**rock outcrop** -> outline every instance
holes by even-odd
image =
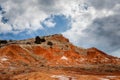
[[[10,71],[12,74],[8,76],[10,76],[16,74],[25,73],[35,71],[41,67],[49,68],[54,67],[60,68],[69,67],[78,67],[88,69],[92,68],[96,69],[100,68],[100,70],[104,69],[99,67],[105,67],[103,66],[113,67],[109,69],[118,70],[120,69],[119,64],[120,66],[120,59],[116,57],[111,56],[98,49],[93,47],[94,48],[85,49],[80,47],[74,46],[71,42],[70,44],[69,40],[64,37],[60,34],[57,34],[53,35],[40,37],[38,36],[35,38],[34,38],[23,40],[15,41],[17,40],[7,41],[7,43],[3,43],[0,49],[0,65],[1,75],[7,74],[7,77]],[[108,68],[107,70],[109,70]],[[118,67],[115,67],[116,66]]]

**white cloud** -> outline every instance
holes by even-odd
[[[102,48],[109,49],[111,46],[108,44],[107,43],[105,48],[103,45],[101,45],[103,42],[106,43],[108,42],[108,38],[104,38],[104,36],[102,36],[102,39],[98,37],[95,37],[98,35],[94,35],[94,31],[93,33],[89,32],[90,33],[84,32],[83,31],[85,30],[90,28],[88,27],[90,27],[95,30],[92,31],[98,30],[96,31],[100,31],[95,28],[99,26],[95,24],[93,24],[95,20],[100,19],[100,20],[104,20],[104,18],[108,17],[108,18],[112,16],[115,17],[114,20],[116,20],[116,18],[114,15],[119,15],[120,10],[120,0],[114,0],[116,1],[110,0],[0,0],[1,6],[5,9],[3,10],[7,12],[5,14],[1,14],[0,13],[1,17],[5,17],[9,19],[8,23],[6,24],[2,24],[4,23],[0,22],[0,33],[5,33],[9,32],[16,33],[16,34],[22,31],[27,30],[28,30],[28,33],[40,29],[44,29],[44,27],[39,23],[43,22],[46,26],[50,27],[50,28],[55,26],[57,24],[51,19],[45,21],[45,19],[50,17],[50,15],[65,15],[66,18],[70,17],[71,21],[69,24],[71,24],[71,28],[62,34],[70,39],[70,41],[77,45],[81,46],[81,45],[86,47],[93,46],[101,46]],[[105,26],[110,26],[109,29],[115,27],[114,24],[109,24],[103,22],[101,23],[104,23],[104,27],[106,31],[106,32],[110,30]],[[117,30],[116,35],[120,36],[119,31],[118,32]],[[110,20],[113,20],[111,17]],[[119,24],[119,21],[118,23],[115,24]],[[108,23],[110,23],[109,20]],[[93,27],[90,26],[92,25]],[[104,35],[106,34],[101,34]],[[118,50],[118,45],[117,48]],[[113,25],[111,26],[109,25]],[[117,29],[116,27],[115,29]]]
[[[50,15],[48,15],[44,12],[42,11],[44,10],[39,10],[38,4],[36,7],[36,5],[37,1],[29,0],[30,1],[26,0],[27,1],[22,0],[19,2],[20,1],[11,0],[7,0],[3,2],[2,5],[2,6],[6,12],[5,14],[1,14],[1,16],[4,16],[8,18],[9,20],[9,21],[6,26],[11,26],[11,24],[14,31],[15,29],[14,33],[16,30],[18,33],[27,29],[33,31],[40,29],[43,29],[42,25],[39,23],[41,22],[46,18],[49,16]],[[5,27],[1,26],[2,28],[3,29],[4,27],[4,30],[7,29]],[[13,32],[12,30],[10,31]],[[1,31],[3,32],[5,32],[3,31]]]
[[[12,27],[7,24],[1,23],[0,24],[0,33],[7,33],[11,31],[12,31]]]
[[[115,56],[119,56],[117,51],[116,53],[115,51],[119,49],[120,49],[120,45],[119,41],[120,37],[119,28],[120,24],[119,19],[120,15],[119,17],[119,5],[120,3],[119,3],[116,1],[112,3],[110,2],[112,4],[108,4],[109,2],[109,0],[106,1],[106,3],[102,0],[103,1],[99,0],[92,0],[95,1],[95,4],[91,2],[93,1],[88,1],[88,6],[89,6],[87,11],[82,11],[84,12],[80,13],[79,10],[74,13],[76,13],[75,15],[73,14],[72,20],[71,24],[72,23],[71,29],[66,31],[66,32],[63,33],[63,35],[69,38],[71,42],[75,44],[76,45],[84,47],[93,47],[91,46],[98,47],[100,49],[101,49],[107,52],[108,53],[110,53]],[[101,20],[100,22],[102,23],[98,24],[94,24],[98,18],[99,19]],[[102,6],[100,5],[99,6],[96,4],[100,4],[99,3],[106,4],[106,5],[106,6]],[[99,29],[100,28],[103,27],[105,31],[103,32],[99,31],[101,30]],[[96,30],[97,31],[101,33],[100,35],[96,34]],[[85,30],[87,30],[86,32],[82,32]],[[107,5],[110,5],[112,6],[108,6],[107,8]],[[116,54],[113,53],[115,52]],[[98,29],[98,25],[99,27]],[[104,25],[101,25],[102,24]]]
[[[55,27],[56,23],[52,20],[54,19],[49,19],[47,20],[46,20],[43,22],[46,26],[50,28]]]
[[[56,0],[58,1],[54,0],[23,0],[19,1],[13,0],[4,0],[6,1],[1,0],[0,2],[2,7],[6,12],[5,14],[1,14],[1,16],[3,16],[9,19],[8,23],[6,24],[9,26],[13,25],[12,26],[12,29],[11,32],[13,32],[12,30],[16,30],[14,32],[16,31],[18,33],[27,29],[33,31],[40,29],[43,29],[43,27],[40,23],[42,22],[52,14],[53,15],[61,15],[61,14],[66,16],[67,17],[71,16],[73,20],[75,18],[77,17],[74,15],[80,15],[78,14],[82,13],[83,6],[84,1],[82,0],[68,0],[70,1],[66,0]],[[47,27],[51,27],[55,26],[55,23],[53,21],[50,20],[44,23],[47,25],[49,26]],[[0,27],[4,28],[3,26]],[[81,3],[82,5],[80,5]]]

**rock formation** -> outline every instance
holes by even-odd
[[[0,80],[10,80],[8,79],[15,80],[19,80],[14,78],[16,74],[17,75],[20,75],[24,73],[24,74],[28,75],[29,72],[30,76],[32,73],[38,73],[38,71],[41,71],[41,68],[45,70],[49,70],[53,71],[57,69],[58,70],[69,71],[69,69],[74,72],[83,70],[82,72],[86,74],[87,73],[91,73],[92,75],[91,71],[95,72],[97,74],[111,74],[114,72],[120,72],[120,59],[107,54],[104,52],[96,48],[89,48],[87,49],[75,46],[71,43],[70,44],[69,40],[64,37],[60,34],[56,34],[54,35],[46,36],[42,37],[36,36],[38,37],[24,40],[17,40],[19,41],[14,40],[5,42],[2,43],[4,44],[0,44],[1,45],[0,52]],[[37,80],[45,80],[41,78]],[[49,80],[53,80],[51,79],[46,79]],[[36,80],[38,79],[34,79],[32,80]],[[66,80],[68,80],[67,78]],[[71,80],[70,78],[69,80]],[[44,74],[44,71],[43,72]],[[88,72],[85,72],[86,71]]]

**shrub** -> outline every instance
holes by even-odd
[[[0,44],[7,44],[7,40],[0,40]]]
[[[49,42],[48,40],[47,45],[52,46],[53,44],[50,40]]]
[[[36,36],[35,41],[36,44],[41,44],[39,43],[44,42],[47,41],[43,38],[38,37],[40,36]]]
[[[35,41],[36,44],[40,44],[41,42],[40,41],[40,37],[38,36],[36,36]]]
[[[28,44],[32,44],[29,42],[25,43]]]
[[[45,42],[46,40],[44,38],[40,38],[40,42]]]

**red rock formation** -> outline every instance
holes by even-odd
[[[62,73],[62,74],[67,70],[68,71],[73,75],[73,72],[78,73],[78,72],[86,74],[91,74],[108,73],[112,74],[113,71],[117,71],[117,74],[119,74],[120,68],[120,59],[116,57],[111,56],[98,49],[93,47],[93,48],[86,49],[77,47],[70,43],[68,39],[67,39],[61,35],[56,34],[56,35],[41,37],[39,38],[45,40],[43,41],[42,41],[38,44],[35,43],[35,39],[33,38],[25,40],[15,41],[10,42],[0,45],[1,46],[0,51],[0,80],[9,80],[10,78],[10,76],[12,80],[16,80],[20,79],[23,80],[27,76],[28,78],[26,79],[30,79],[35,77],[36,76],[40,76],[36,79],[31,79],[34,80],[55,80],[49,76],[52,74],[55,73],[57,68],[62,68],[66,70],[64,70],[58,70],[58,73]],[[20,76],[11,77],[11,76],[18,75],[16,74],[20,74]],[[53,70],[48,73],[49,69],[51,69],[52,68]],[[30,74],[24,74],[21,73],[28,73]],[[44,74],[46,75],[42,74],[40,73],[46,73]],[[81,80],[81,78],[79,79],[78,77],[78,80]],[[23,76],[25,77],[23,79],[22,75]],[[45,78],[46,76],[46,79],[42,79]],[[47,43],[49,42],[50,44]],[[29,72],[34,72],[32,73]],[[35,71],[35,76],[34,74]]]
[[[5,61],[10,63],[11,62],[17,62],[19,61],[25,63],[31,63],[42,62],[42,60],[46,61],[45,64],[55,66],[78,66],[82,64],[114,64],[118,64],[120,60],[119,58],[116,58],[105,53],[101,51],[96,48],[91,48],[87,49],[79,48],[71,44],[68,39],[65,38],[61,35],[59,35],[55,34],[57,35],[48,36],[44,37],[46,41],[40,44],[36,44],[34,43],[34,39],[30,39],[21,41],[15,41],[17,42],[16,44],[12,44],[6,45],[0,48],[0,57],[6,57],[9,59]],[[52,41],[50,42],[54,44],[51,46],[47,44],[48,41]],[[28,42],[31,44],[26,44],[24,43]]]

